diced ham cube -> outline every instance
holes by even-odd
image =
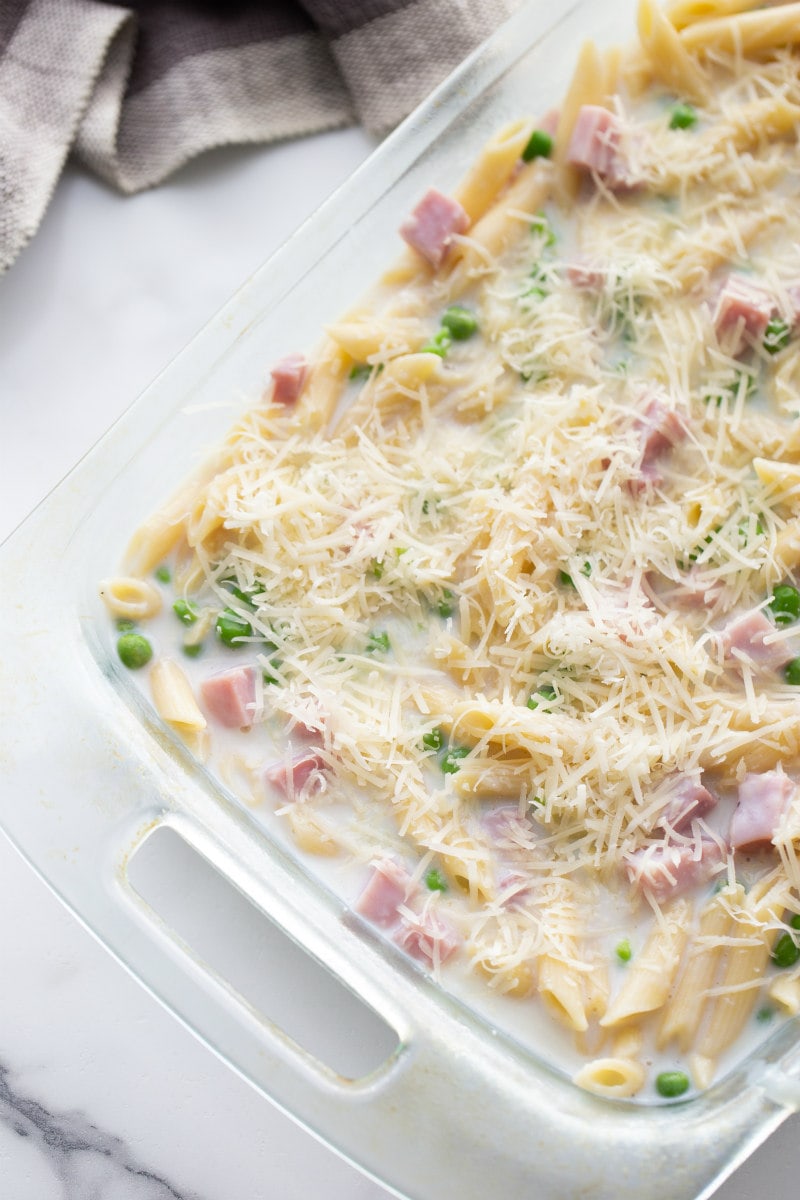
[[[687,431],[686,425],[682,417],[672,409],[667,408],[661,400],[655,398],[650,403],[644,413],[640,423],[642,434],[642,469],[650,466],[686,437]]]
[[[454,235],[465,233],[470,223],[467,213],[459,203],[435,189],[431,188],[400,227],[399,231],[404,240],[436,269],[442,265]]]
[[[410,889],[411,877],[404,867],[388,858],[374,865],[369,880],[355,903],[355,910],[370,921],[384,927],[395,923],[399,916],[398,909],[406,900]]]
[[[702,607],[709,608],[715,604],[724,590],[724,582],[719,579],[708,580],[704,575],[703,571],[693,567],[687,572],[682,581],[673,591],[673,598],[676,603],[684,608],[691,609]]]
[[[576,262],[568,265],[566,271],[569,282],[576,288],[582,290],[598,290],[606,284],[607,272],[603,268],[586,263]]]
[[[800,282],[787,285],[786,292],[789,302],[790,311],[789,316],[791,327],[796,330],[800,323]]]
[[[724,283],[718,297],[714,317],[715,332],[721,344],[734,357],[740,355],[747,347],[750,341],[760,342],[763,338],[768,322],[776,310],[775,302],[770,293],[744,276],[731,273]]]
[[[200,684],[200,693],[204,704],[211,717],[222,725],[231,728],[243,728],[252,725],[256,701],[255,670],[252,666],[241,666],[209,677]]]
[[[647,596],[655,602],[661,611],[670,611],[677,607],[687,610],[701,608],[708,609],[714,606],[724,591],[724,582],[719,579],[710,579],[702,568],[691,567],[679,582],[672,581],[654,571],[647,572],[643,579],[643,585]]]
[[[637,420],[636,424],[641,450],[641,455],[638,467],[638,475],[630,481],[630,490],[635,493],[642,491],[648,485],[656,486],[664,480],[658,464],[669,452],[687,436],[687,427],[683,417],[669,407],[658,397],[654,397]]]
[[[781,769],[767,772],[746,775],[739,787],[737,806],[732,816],[729,834],[730,845],[735,849],[755,850],[770,845],[778,831],[782,818],[795,791],[796,785]]]
[[[292,724],[290,732],[294,735],[308,742],[321,746],[324,741],[322,733],[318,730],[301,721],[297,720]]]
[[[743,658],[749,660],[750,664],[766,670],[778,670],[795,656],[787,640],[779,640],[770,643],[767,639],[775,635],[776,628],[762,610],[750,610],[731,620],[721,632],[720,642],[726,664],[734,666],[741,665]]]
[[[308,365],[304,356],[298,353],[293,353],[282,358],[271,370],[271,376],[273,380],[273,387],[272,398],[274,402],[288,406],[296,402],[302,391],[308,372]]]
[[[393,935],[394,942],[414,958],[435,965],[446,962],[458,947],[460,940],[454,929],[440,917],[429,911],[420,916],[412,917],[402,914],[400,926]]]
[[[534,890],[529,879],[518,872],[511,871],[504,874],[498,882],[498,899],[500,904],[507,908],[517,909],[525,906],[534,897]]]
[[[707,815],[717,804],[718,798],[701,784],[698,775],[680,774],[675,777],[664,809],[659,819],[659,824],[676,833],[687,833],[691,828],[692,822]]]
[[[604,108],[593,105],[583,105],[576,119],[566,156],[567,163],[592,173],[598,177],[611,189],[631,186],[630,164],[621,149],[622,127],[615,114]]]
[[[659,902],[685,892],[709,880],[717,871],[724,860],[724,854],[717,842],[710,838],[701,838],[698,844],[692,843],[670,845],[664,842],[643,848],[627,855],[626,868],[629,880],[633,886],[652,895]]]
[[[321,753],[309,752],[294,757],[289,763],[280,762],[267,769],[265,776],[267,783],[279,791],[289,800],[293,800],[301,791],[315,772],[323,772],[330,768]]]
[[[482,814],[481,823],[488,834],[497,843],[512,843],[519,841],[520,837],[525,841],[533,834],[533,827],[527,815],[520,813],[517,805],[502,804],[490,808]]]

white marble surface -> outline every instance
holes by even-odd
[[[8,1200],[265,1200],[380,1200],[387,1192],[333,1155],[268,1104],[162,1009],[61,906],[6,842],[0,837],[0,1195]],[[238,284],[369,151],[368,139],[357,131],[345,131],[279,147],[218,152],[154,193],[123,200],[77,170],[68,171],[35,241],[0,284],[0,539],[6,535],[69,469]],[[724,1200],[796,1200],[800,1170],[800,1122],[794,1117],[717,1194]]]

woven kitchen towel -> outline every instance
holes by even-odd
[[[361,122],[373,133],[384,133],[410,111],[520,0],[126,0],[0,0],[0,271],[6,269],[35,232],[70,152],[119,190],[129,193],[153,186],[201,151],[224,144],[270,141]]]

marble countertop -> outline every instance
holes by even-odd
[[[0,836],[0,949],[4,982],[0,992],[0,1195],[11,1200],[201,1200],[381,1200],[387,1193],[301,1130],[215,1057],[130,977],[61,905],[5,840]],[[0,283],[0,540],[24,518],[238,285],[369,152],[370,141],[355,129],[275,147],[215,151],[157,191],[124,200],[76,168],[68,169],[36,239]],[[800,1172],[800,1121],[790,1119],[717,1193],[721,1200],[795,1200]]]

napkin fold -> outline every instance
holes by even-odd
[[[339,127],[358,121],[379,136],[395,125],[515,7],[519,0],[130,0],[124,5],[101,0],[0,0],[0,271],[5,270],[36,231],[70,152],[119,191],[132,193],[157,184],[189,160],[211,147],[237,143],[268,142]]]

